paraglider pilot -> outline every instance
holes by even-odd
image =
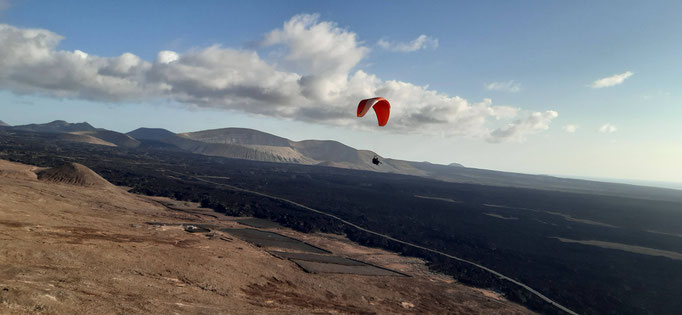
[[[390,111],[391,105],[385,98],[381,97],[374,97],[376,98],[365,99],[360,101],[357,108],[357,117],[362,117],[368,112],[370,108],[373,108],[376,114],[377,118],[378,125],[381,127],[386,125],[388,121],[390,115]],[[375,155],[372,160],[372,164],[378,165],[382,164],[377,155]]]

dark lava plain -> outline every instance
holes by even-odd
[[[282,226],[270,220],[258,218],[246,218],[242,219],[237,219],[236,221],[241,224],[244,225],[256,228],[268,229],[273,228],[281,228]]]

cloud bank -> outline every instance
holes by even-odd
[[[47,96],[109,102],[138,101],[165,99],[196,107],[216,108],[289,119],[357,128],[375,128],[376,122],[370,118],[359,119],[354,116],[358,100],[381,95],[392,102],[392,116],[389,125],[381,129],[409,133],[439,134],[485,138],[493,142],[506,141],[523,141],[527,135],[547,129],[556,112],[529,112],[505,106],[493,106],[490,99],[474,102],[407,82],[381,79],[356,67],[371,51],[358,40],[356,34],[327,21],[320,21],[318,15],[297,15],[259,40],[259,47],[278,49],[281,53],[278,60],[267,62],[254,50],[233,49],[215,45],[185,52],[161,51],[154,61],[146,61],[131,53],[125,53],[116,57],[95,56],[82,51],[66,51],[56,48],[63,37],[48,30],[20,28],[0,24],[0,88],[20,94],[39,94]],[[512,118],[517,120],[499,129],[494,126]],[[527,117],[518,119],[523,112]]]
[[[377,42],[377,45],[382,48],[387,50],[399,52],[412,52],[424,49],[435,49],[438,47],[439,43],[438,39],[422,34],[412,41],[407,43],[397,42],[390,42],[382,39]]]
[[[618,130],[617,127],[609,123],[606,123],[599,128],[599,132],[604,133],[612,133],[617,131]]]
[[[492,82],[484,85],[487,90],[498,91],[502,91],[515,93],[520,91],[521,89],[521,84],[511,80],[512,81],[500,82]]]
[[[523,119],[520,119],[513,122],[504,127],[493,130],[490,134],[487,140],[490,142],[495,143],[505,141],[512,141],[521,142],[525,141],[526,135],[536,133],[542,131],[547,130],[551,121],[559,115],[556,111],[546,111],[544,112],[536,112]]]
[[[568,124],[564,126],[563,125],[563,130],[569,133],[575,133],[578,128],[578,126],[573,124]]]
[[[593,82],[591,86],[593,88],[600,88],[609,87],[621,84],[628,78],[632,76],[634,73],[630,71],[626,71],[626,72],[620,74],[616,74],[612,76],[599,79]]]

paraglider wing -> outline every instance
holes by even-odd
[[[370,108],[373,108],[377,116],[379,126],[384,126],[387,124],[390,114],[390,103],[385,99],[381,97],[377,97],[375,98],[367,99],[360,101],[357,110],[357,117],[362,117],[368,112]]]

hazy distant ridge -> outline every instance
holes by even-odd
[[[644,198],[656,198],[666,200],[682,200],[682,191],[677,190],[564,178],[549,176],[514,173],[464,167],[456,162],[446,165],[401,160],[381,157],[382,164],[378,166],[371,163],[371,159],[377,153],[367,150],[359,150],[333,140],[313,140],[295,141],[256,130],[243,128],[227,128],[177,134],[161,128],[139,128],[126,134],[100,128],[96,128],[86,122],[72,123],[58,120],[45,124],[34,124],[2,128],[7,131],[16,130],[45,133],[54,133],[56,140],[81,142],[100,145],[136,148],[145,143],[148,148],[160,148],[185,151],[198,154],[259,161],[311,165],[420,176],[451,182],[577,192],[582,192]]]

